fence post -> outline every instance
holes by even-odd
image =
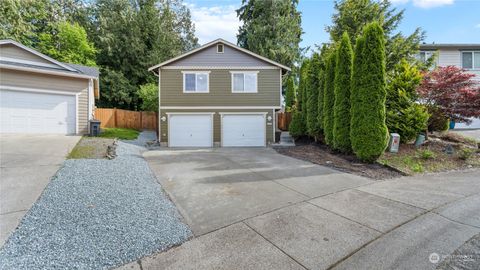
[[[117,110],[115,107],[113,111],[114,119],[114,128],[118,127],[117,126]]]

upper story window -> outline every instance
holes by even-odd
[[[224,51],[224,45],[222,44],[217,44],[217,53],[223,53]]]
[[[463,51],[462,54],[462,67],[465,69],[480,69],[480,51]]]
[[[186,93],[208,93],[209,91],[209,71],[198,71],[194,72],[190,71],[184,71],[183,74],[183,92]]]
[[[420,51],[418,55],[418,59],[423,62],[424,62],[424,63],[434,55],[434,51]]]
[[[231,72],[232,80],[232,92],[235,93],[258,93],[257,80],[258,82],[257,77],[258,71],[233,71]]]

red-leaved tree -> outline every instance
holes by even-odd
[[[471,80],[475,75],[466,72],[458,67],[452,66],[439,67],[434,70],[425,73],[421,85],[416,89],[422,101],[428,106],[430,106],[440,111],[447,117],[458,122],[463,122],[467,123],[471,122],[470,117],[480,117],[480,81]]]

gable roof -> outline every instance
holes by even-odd
[[[199,47],[185,53],[156,65],[149,68],[148,71],[151,71],[158,68],[178,60],[188,56],[194,54],[211,46],[218,43],[221,43],[235,49],[245,53],[259,59],[278,67],[282,69],[287,71],[291,71],[291,69],[290,68],[279,63],[262,56],[261,56],[246,49],[240,47],[234,44],[220,38],[205,44]]]
[[[98,79],[99,75],[99,69],[94,67],[89,67],[81,65],[61,62],[54,59],[37,51],[15,41],[7,39],[8,40],[0,40],[0,45],[11,44],[37,56],[53,64],[53,65],[41,63],[37,63],[32,61],[23,61],[19,59],[18,60],[7,58],[2,59],[0,56],[0,65],[1,67],[17,69],[19,70],[34,71],[45,73],[62,75],[86,78],[91,78]]]

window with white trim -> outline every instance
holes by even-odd
[[[480,69],[480,51],[463,51],[462,54],[462,67],[465,69]]]
[[[209,91],[209,72],[182,72],[183,74],[183,92],[186,93],[208,93]]]
[[[231,72],[232,88],[232,92],[235,93],[257,93],[258,88],[257,85],[258,82],[257,77],[258,71],[251,71],[249,72]]]
[[[418,59],[423,62],[425,63],[429,59],[434,55],[434,51],[420,51],[418,55]]]
[[[223,53],[224,51],[224,45],[222,44],[217,44],[217,53]]]

